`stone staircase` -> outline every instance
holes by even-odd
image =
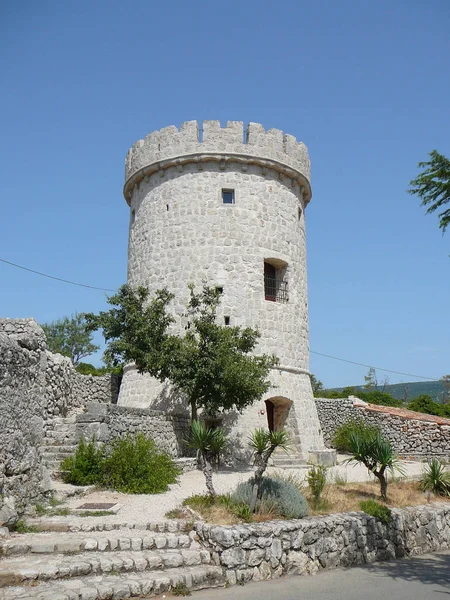
[[[179,584],[193,590],[224,585],[225,580],[222,568],[214,565],[211,552],[201,546],[194,531],[183,530],[183,523],[174,521],[158,525],[158,530],[143,529],[144,526],[119,525],[118,529],[86,532],[76,531],[50,532],[23,534],[15,534],[0,544],[0,599],[8,600],[100,600],[113,598],[117,600],[133,597],[148,597],[169,591]]]
[[[63,459],[75,452],[77,446],[76,421],[76,415],[69,417],[54,417],[52,420],[52,428],[46,432],[46,436],[43,440],[43,444],[40,448],[43,460],[43,462],[53,477],[58,477],[60,465]]]

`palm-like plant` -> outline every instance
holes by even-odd
[[[425,469],[420,480],[420,489],[425,492],[429,491],[441,496],[450,496],[450,473],[446,471],[443,463],[438,458],[432,458]]]
[[[197,451],[197,456],[201,469],[205,476],[206,484],[208,491],[211,496],[215,497],[216,495],[212,480],[213,471],[211,463],[212,458],[218,454],[223,448],[226,443],[226,436],[221,428],[213,429],[207,427],[195,419],[191,424],[190,437],[188,441],[188,446]]]
[[[367,428],[367,432],[364,427],[359,430],[352,431],[348,437],[348,448],[353,456],[345,462],[355,462],[364,464],[369,471],[373,473],[380,483],[381,498],[387,501],[387,491],[388,481],[386,475],[386,471],[404,473],[396,454],[389,440],[388,440],[380,433]]]
[[[290,444],[288,433],[283,429],[273,431],[269,431],[262,428],[256,428],[249,437],[249,444],[253,451],[255,471],[254,478],[254,484],[250,508],[252,512],[255,510],[257,500],[260,500],[260,493],[262,477],[267,467],[269,460],[275,449],[280,448],[287,452]]]

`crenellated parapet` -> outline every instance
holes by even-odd
[[[184,164],[197,161],[200,166],[203,162],[218,161],[224,169],[228,161],[259,165],[263,169],[274,169],[295,181],[303,188],[304,201],[308,202],[311,196],[310,180],[310,162],[307,148],[303,142],[298,142],[295,137],[276,129],[265,130],[261,124],[249,123],[244,134],[244,124],[240,121],[228,121],[226,127],[222,128],[219,121],[203,121],[203,127],[199,128],[197,121],[190,121],[182,124],[180,128],[172,126],[151,133],[143,139],[137,141],[128,152],[126,159],[124,195],[129,204],[134,186],[158,170],[163,177],[165,169],[175,165],[182,169]]]

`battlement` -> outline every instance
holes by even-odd
[[[296,138],[277,129],[265,130],[263,126],[257,123],[249,123],[244,133],[244,124],[240,121],[228,121],[226,127],[222,128],[219,121],[203,121],[203,127],[199,128],[197,121],[190,121],[182,124],[180,128],[172,126],[151,133],[134,144],[128,152],[126,159],[124,195],[128,202],[135,184],[156,170],[162,170],[172,164],[181,164],[189,161],[230,160],[260,164],[264,167],[274,167],[301,182],[307,189],[306,195],[308,201],[310,196],[310,162],[307,148],[303,142],[297,142]]]

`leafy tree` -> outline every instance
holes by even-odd
[[[269,370],[279,362],[275,356],[266,355],[256,356],[252,354],[260,334],[254,329],[219,325],[216,320],[216,313],[220,300],[220,291],[215,287],[204,286],[200,293],[195,293],[194,286],[190,285],[190,296],[186,316],[188,320],[184,335],[174,335],[169,328],[175,321],[175,317],[168,313],[168,306],[174,296],[166,289],[159,290],[153,299],[149,300],[149,291],[143,287],[134,290],[126,284],[107,301],[115,308],[97,315],[87,314],[86,319],[91,330],[102,328],[105,339],[108,343],[104,358],[108,364],[118,365],[122,362],[134,362],[140,373],[147,373],[161,381],[168,380],[187,397],[191,410],[192,421],[197,420],[198,409],[203,408],[206,412],[214,414],[235,408],[241,410],[263,396],[270,386],[270,382],[267,378]]]
[[[280,448],[286,451],[289,447],[290,443],[288,433],[283,429],[269,431],[262,428],[256,428],[249,437],[249,444],[253,451],[255,469],[253,490],[250,508],[253,513],[255,509],[257,501],[261,499],[261,483],[264,472],[267,468],[268,462],[275,449]]]
[[[365,383],[364,388],[368,391],[372,390],[373,389],[377,389],[378,385],[377,377],[375,368],[371,367],[370,366],[368,373],[364,377]]]
[[[386,475],[386,470],[402,472],[398,459],[391,444],[380,432],[376,432],[368,425],[367,430],[364,425],[349,433],[347,441],[349,450],[352,455],[346,462],[352,462],[361,463],[365,465],[369,472],[372,472],[379,481],[380,485],[381,498],[387,501],[387,493],[388,481]]]
[[[70,317],[66,316],[61,319],[40,325],[46,334],[48,348],[51,352],[58,353],[70,357],[75,367],[80,363],[81,359],[94,353],[99,350],[99,346],[92,343],[93,336],[91,331],[88,330],[86,321],[83,314],[76,313]]]
[[[323,391],[324,391],[323,383],[319,380],[311,373],[310,378],[313,394],[314,397],[319,397],[321,396]]]
[[[450,374],[446,374],[448,375],[444,375],[441,379],[441,382],[444,389],[443,396],[443,400],[444,404],[450,404]]]
[[[427,214],[432,213],[450,203],[450,160],[436,150],[432,150],[429,154],[431,160],[418,163],[418,167],[424,170],[414,179],[409,182],[411,187],[408,191],[410,194],[418,196],[421,200],[421,205],[427,207]],[[439,215],[439,226],[444,233],[450,222],[450,208],[445,208]]]

